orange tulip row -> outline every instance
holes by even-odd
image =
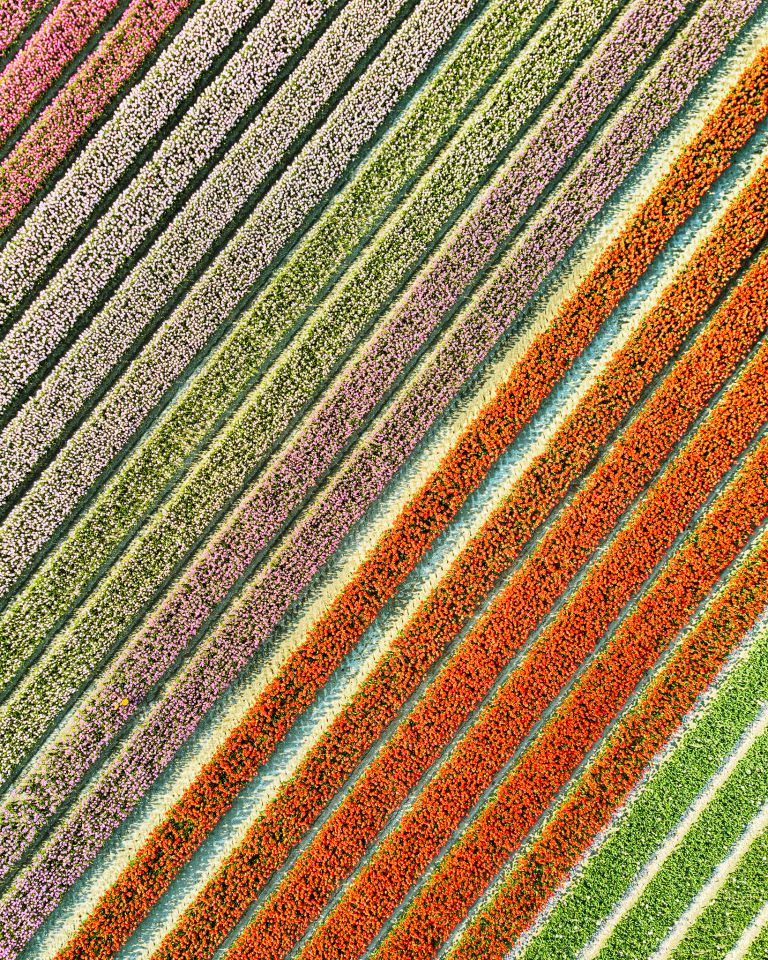
[[[516,864],[500,890],[467,929],[452,956],[455,960],[501,960],[545,905],[550,896],[582,856],[638,782],[652,759],[676,730],[699,696],[709,685],[768,603],[768,540],[763,540],[741,569],[735,573],[650,686],[640,702],[621,721],[604,748],[538,838]],[[648,621],[651,631],[657,624]]]
[[[718,386],[768,323],[752,303],[745,283],[738,309],[723,311],[713,328],[677,367],[553,528],[475,629],[351,795],[328,822],[279,890],[238,941],[230,960],[283,957],[366,850],[379,831],[487,693],[500,670],[520,648],[567,583],[651,477]],[[303,953],[302,960],[358,957],[450,836],[578,666],[592,651],[603,633],[760,426],[768,403],[768,345],[674,464],[553,625],[546,630],[442,769],[352,885]],[[408,956],[422,955],[423,941]],[[768,256],[762,273],[768,285]]]
[[[415,901],[405,919],[376,955],[377,960],[429,956],[445,939],[572,776],[590,748],[600,740],[606,728],[665,646],[669,643],[768,514],[768,441],[763,440],[734,484],[719,499],[711,515],[706,518],[631,616],[623,623],[604,654],[588,670],[528,752],[524,756]],[[637,721],[637,710],[623,728],[627,737],[606,767],[599,762],[585,781],[591,788],[625,796],[632,783],[633,762],[624,770],[621,764],[636,750],[642,767],[663,742],[659,734],[647,744],[641,742],[649,720],[659,721],[661,732],[671,729],[670,716],[679,715],[717,666],[704,664],[703,679],[694,679],[692,691],[683,694],[679,671],[644,706],[644,723]],[[556,857],[552,862],[536,860],[523,891],[550,889],[555,875],[560,875],[562,864]],[[589,823],[579,801],[584,795],[583,785],[567,805],[572,822]],[[561,859],[576,856],[567,832],[559,850]],[[468,950],[466,956],[498,956],[498,943],[491,953]],[[555,820],[546,835],[558,834]],[[762,397],[762,416],[765,420],[766,398]],[[592,838],[599,827],[590,822]],[[601,826],[609,815],[603,808]],[[618,782],[610,784],[609,773]]]
[[[290,784],[196,900],[157,952],[156,959],[209,957],[253,898],[383,731],[501,573],[508,568],[538,526],[659,372],[726,282],[725,263],[733,271],[766,230],[762,212],[768,202],[768,171],[764,171],[744,192],[686,272],[670,289],[536,463],[527,471],[504,506],[494,514],[395,642],[393,653],[377,669],[361,695],[345,710]],[[613,459],[598,472],[596,480],[570,508],[518,579],[521,600],[516,641],[520,644],[561,593],[632,497],[641,491],[692,417],[707,403],[716,382],[726,376],[754,342],[765,322],[750,300],[749,288],[768,273],[768,258],[754,267],[732,304],[720,311],[711,331],[692,352],[659,408],[649,408],[651,437],[659,430],[660,442],[649,446],[644,473],[641,449],[649,431],[636,426],[620,446],[619,470],[613,471]],[[281,899],[249,937],[243,953],[274,956],[291,947],[324,897],[298,883],[297,890]],[[352,805],[367,811],[363,819],[374,833],[424,767],[432,761],[445,739],[425,737],[418,723],[414,741],[424,753],[424,763],[393,779],[387,791],[385,777],[363,782],[367,803]],[[333,850],[339,859],[336,868],[308,869],[313,882],[333,889],[355,847],[350,824],[319,839],[319,848]],[[480,647],[493,677],[515,649],[512,641],[493,650],[484,622]],[[421,709],[438,733],[441,722],[453,723],[445,704],[454,680],[451,676],[435,698],[440,708],[435,717],[426,702]],[[466,677],[482,681],[480,650],[466,657]],[[405,758],[419,756],[409,738],[403,747]],[[463,689],[461,707],[472,710],[471,694]],[[391,775],[393,767],[387,750],[381,764]],[[702,384],[698,395],[689,382],[698,375]],[[386,900],[380,889],[374,901],[382,910]],[[559,567],[552,569],[551,556],[557,555]],[[487,690],[478,682],[477,698]],[[351,943],[349,928],[341,938]]]
[[[748,70],[674,167],[561,311],[550,330],[535,342],[501,391],[469,429],[381,541],[299,650],[148,840],[141,851],[103,898],[60,958],[106,958],[120,948],[228,808],[243,785],[253,777],[344,656],[357,641],[489,469],[613,309],[688,215],[768,112],[768,50]]]

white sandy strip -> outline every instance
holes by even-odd
[[[566,398],[548,406],[532,432],[532,441],[510,447],[511,456],[505,455],[480,489],[470,500],[460,522],[452,526],[391,605],[382,614],[367,633],[365,641],[354,654],[369,673],[430,592],[440,581],[456,558],[545,445],[601,373],[617,349],[637,326],[680,264],[676,263],[657,280],[653,294],[637,298],[639,302],[622,311],[609,347],[594,360],[586,359]],[[175,925],[185,909],[200,892],[211,875],[241,840],[261,807],[254,806],[249,787],[235,801],[233,821],[218,827],[212,846],[196,856],[121,955],[121,959],[148,956]],[[527,331],[495,366],[492,382],[498,384],[501,370],[509,367],[524,345],[530,343],[531,329]],[[468,421],[467,412],[479,402],[476,395],[452,421],[456,432]],[[551,313],[552,304],[549,300],[530,325],[537,329]],[[689,254],[694,249],[707,227],[700,227],[684,247]],[[316,740],[298,740],[295,749],[301,758]],[[579,261],[579,270],[594,262],[594,247],[592,243],[589,253]],[[345,698],[335,697],[339,710],[347,702]],[[364,539],[368,544],[376,541],[368,534]],[[572,275],[561,284],[560,294]]]
[[[254,677],[245,684],[238,684],[224,698],[184,752],[152,789],[138,819],[129,823],[75,889],[75,895],[54,914],[28,952],[30,960],[55,955],[158,824],[282,666],[290,654],[301,646],[312,624],[325,613],[377,541],[455,443],[468,422],[478,414],[537,335],[549,326],[554,315],[592,268],[598,258],[669,169],[682,146],[696,135],[725,89],[730,87],[759,47],[746,44],[718,81],[719,96],[702,98],[681,129],[663,139],[652,166],[626,196],[611,205],[611,213],[594,232],[594,237],[552,295],[542,301],[524,331],[489,367],[472,392],[458,407],[454,416],[443,421],[429,444],[417,452],[387,493],[339,551],[292,625],[277,637]],[[445,551],[428,579],[395,614],[384,633],[377,624],[379,643],[366,653],[368,671],[466,541],[497,503],[493,497],[486,509],[479,510],[461,540]],[[568,411],[552,419],[539,441],[504,477],[503,487],[506,491],[561,424]],[[581,396],[598,371],[582,384],[577,394]],[[198,892],[190,889],[187,902]],[[179,902],[176,916],[186,905]],[[577,402],[575,393],[567,409]]]
[[[743,960],[748,954],[752,946],[760,935],[768,926],[768,901],[767,901],[743,933],[741,937],[725,957],[724,960]]]
[[[754,744],[768,729],[768,706],[766,706],[740,741],[738,747],[711,780],[684,817],[640,873],[631,889],[601,927],[597,936],[585,948],[581,955],[582,960],[594,960],[608,941],[623,918],[638,903],[648,886],[668,859],[681,844],[692,826],[714,799],[718,791],[726,782]]]
[[[727,858],[718,865],[710,879],[690,905],[687,911],[678,921],[650,960],[662,960],[671,956],[687,933],[717,895],[737,868],[742,858],[747,852],[756,839],[768,829],[768,802],[753,819],[739,840],[733,847]]]

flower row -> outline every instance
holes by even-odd
[[[0,534],[4,588],[8,585],[87,492],[94,480],[129,441],[151,411],[233,310],[294,232],[386,118],[390,110],[420,74],[466,12],[466,0],[456,0],[448,6],[429,0],[392,40],[331,117],[306,146],[232,240],[81,427],[5,523]],[[177,415],[184,427],[162,432],[168,455],[158,457],[156,428],[141,451],[151,464],[137,475],[122,496],[130,501],[141,491],[140,502],[147,507],[206,437],[219,418],[255,380],[334,273],[339,261],[331,262],[313,233],[305,245],[318,252],[320,267],[308,265],[300,251],[270,283],[180,397],[181,409],[174,405],[164,419]],[[79,588],[140,517],[122,507],[111,512],[118,518],[117,531],[100,523],[98,537],[88,539],[89,569],[79,580]],[[332,212],[325,224],[334,252],[343,259],[349,248],[336,249],[333,230],[341,221],[359,241],[362,237],[346,218],[359,225],[360,209],[353,212],[349,204],[338,218]],[[375,278],[395,283],[401,274],[394,264],[384,278]],[[113,496],[105,491],[99,499],[102,512]],[[379,172],[374,161],[366,168],[377,181]],[[94,541],[105,548],[96,561]],[[419,140],[419,151],[432,148]],[[369,182],[360,185],[364,199]],[[299,296],[293,294],[298,274]],[[408,160],[419,162],[420,152]],[[277,299],[285,309],[274,309]]]
[[[20,429],[31,430],[33,443],[26,456],[28,470],[51,443],[181,283],[208,252],[224,224],[228,223],[333,93],[399,7],[397,0],[353,0],[260,112],[258,98],[332,7],[331,0],[309,0],[290,11],[285,0],[273,7],[213,82],[207,87],[155,153],[0,344],[0,404],[10,404],[55,349],[61,349],[72,327],[83,317],[122,264],[127,263],[147,234],[175,204],[180,194],[227,139],[249,107],[257,116],[138,264],[37,393],[34,403],[15,419],[16,443],[20,442]],[[14,458],[22,461],[0,488],[2,495],[24,465],[20,452]],[[46,433],[40,418],[53,415],[57,403],[64,404]],[[135,317],[130,333],[124,329],[131,312]]]
[[[195,87],[205,72],[244,26],[259,4],[257,0],[205,0],[140,81],[128,91],[113,115],[94,136],[87,141],[62,177],[28,214],[0,253],[0,321],[4,326],[17,314],[19,304],[39,283],[42,275],[78,232],[84,231],[89,224],[94,210],[136,159],[150,152],[153,139],[168,119]]]
[[[405,915],[376,952],[377,959],[433,955],[574,774],[663,649],[677,633],[768,513],[768,444],[762,443],[664,570],[660,578],[623,621],[598,657],[590,664],[530,748],[522,756],[411,903]],[[711,493],[740,452],[762,426],[768,391],[763,383],[768,366],[768,348],[723,400],[651,491],[627,529],[621,533],[604,560],[588,575],[582,602],[569,606],[552,628],[555,651],[569,640],[587,656],[599,630],[603,630],[689,522],[695,508]],[[556,652],[550,663],[541,665],[528,694],[555,677],[559,661]],[[508,704],[500,693],[499,722],[515,714],[503,708],[519,704],[512,679]],[[595,625],[592,615],[598,597],[615,610]],[[494,751],[487,740],[479,743],[479,757]],[[445,815],[437,804],[433,816]],[[493,725],[497,736],[506,728]]]
[[[397,666],[393,690],[404,699],[418,681],[420,675],[406,675],[403,661],[411,664],[411,671],[423,669],[436,657],[459,628],[475,603],[514,555],[514,548],[507,544],[507,555],[495,558],[490,547],[495,537],[501,544],[510,534],[505,531],[521,529],[530,511],[525,507],[529,497],[524,497],[514,518],[507,512],[486,533],[482,543],[477,542],[469,548],[460,567],[440,589],[439,599],[423,610],[398,642],[395,661]],[[482,653],[474,644],[472,651],[466,653],[457,672],[461,677],[461,681],[452,673],[428,701],[424,701],[417,714],[425,713],[424,725],[412,717],[407,729],[408,747],[395,740],[392,745],[393,755],[387,749],[360,789],[365,797],[362,817],[370,815],[375,819],[368,827],[374,834],[390,811],[386,804],[394,801],[386,785],[387,774],[396,768],[395,757],[407,758],[409,773],[396,778],[400,790],[424,771],[418,762],[422,750],[426,753],[425,767],[434,760],[432,753],[441,742],[440,735],[454,729],[474,705],[471,701],[483,679],[483,663],[486,656],[490,683],[504,658],[494,659],[492,652]],[[206,895],[206,904],[198,909],[188,925],[176,934],[172,950],[186,955],[191,950],[201,950],[209,940],[207,934],[211,926],[219,931],[224,891],[232,886],[252,892],[259,884],[242,869],[242,864],[250,862],[254,847],[251,843],[238,859],[240,870],[234,869]],[[316,842],[322,857],[332,850],[342,862],[349,855],[354,822],[344,821],[342,827],[334,820],[330,839],[323,831]],[[322,757],[359,756],[358,744],[345,741],[321,748]],[[292,907],[300,911],[303,904],[311,904],[313,909],[319,906],[318,891],[309,896],[285,894]],[[286,909],[281,909],[278,923],[271,929],[278,930],[282,948],[291,934]],[[371,682],[371,695],[377,703],[388,706],[393,695],[378,682]],[[646,335],[636,352],[642,356],[651,350],[658,331],[654,330]],[[268,943],[267,931],[259,928],[253,940]],[[580,427],[588,429],[594,417],[594,411],[590,409]],[[479,568],[492,565],[490,577],[480,581]],[[359,747],[361,752],[376,740],[365,734]],[[331,881],[334,871],[316,872],[326,883]],[[516,537],[517,550],[526,541],[522,530]],[[620,397],[620,376],[610,380]],[[530,481],[530,490],[540,489],[540,477]],[[392,864],[389,864],[387,889],[392,891]],[[458,699],[456,716],[451,713],[451,701]],[[366,703],[363,715],[371,718],[371,705]],[[483,636],[482,649],[487,642],[487,631],[481,630],[478,636]],[[344,722],[341,728],[349,736],[354,732]],[[629,365],[634,366],[636,355],[630,353]],[[353,810],[360,798],[352,796]],[[666,410],[659,421],[666,424]],[[380,891],[375,901],[380,904],[382,895]],[[201,931],[201,913],[206,920]],[[369,903],[364,895],[359,902]],[[437,704],[437,716],[432,708]],[[256,847],[261,848],[262,837]]]
[[[482,85],[506,42],[513,43],[516,35],[504,31],[495,6],[423,92],[357,176],[266,289],[263,306],[252,314],[252,323],[239,326],[224,349],[216,353],[202,375],[192,380],[185,395],[174,405],[75,530],[75,534],[62,544],[2,622],[4,653],[30,647],[36,634],[47,630],[76,600],[85,583],[151,504],[155,492],[162,489],[216,422],[220,406],[229,408],[263,361],[265,343],[256,336],[260,326],[266,325],[270,311],[293,325],[324,287],[352,248],[359,242],[395,194],[422,165],[435,143],[440,141],[470,101],[475,85]],[[501,46],[492,46],[497,35]]]
[[[99,45],[23,136],[0,166],[0,232],[8,227],[130,78],[174,21],[187,6],[188,0],[132,0],[120,21],[102,40]]]
[[[320,634],[319,646],[308,644],[306,661],[299,659],[292,669],[304,671],[285,681],[289,692],[300,690],[309,697],[316,684],[309,683],[321,658],[328,663],[328,673],[321,672],[316,683],[321,683],[421,555],[495,459],[552,386],[540,377],[546,366],[538,361],[551,357],[553,373],[566,369],[581,343],[569,341],[557,327],[530,351],[511,387],[493,405],[408,510],[362,572],[360,582],[351,586],[334,611],[328,632]],[[579,330],[585,342],[608,311],[688,212],[727,160],[729,152],[741,143],[731,142],[727,126],[728,111],[721,109],[696,143],[686,153],[678,169],[674,170],[596,271],[594,277],[577,293],[574,308],[565,311],[561,330]],[[745,125],[740,134],[746,139],[761,108],[751,83],[762,84],[759,70],[750,72],[732,97],[756,105],[751,122],[744,110]],[[129,910],[125,901],[138,886],[133,878],[115,895],[118,905],[112,919],[134,922],[136,901]],[[626,256],[628,240],[645,252],[645,259]],[[202,838],[195,830],[192,845],[181,849],[179,864]],[[146,854],[150,862],[162,854],[165,845],[160,842]],[[170,871],[169,866],[151,872],[153,885]],[[226,794],[211,815],[214,823],[227,804]],[[658,215],[667,208],[675,218],[666,224]],[[281,711],[292,705],[290,695],[280,698]],[[293,710],[284,717],[278,715],[279,722],[290,726]],[[574,321],[588,307],[589,318],[576,325]],[[337,621],[343,610],[348,627]],[[529,377],[531,389],[513,389],[524,385]],[[231,769],[225,758],[224,769]]]
[[[0,56],[4,55],[9,47],[13,44],[39,11],[44,5],[44,0],[5,0],[0,7]]]
[[[359,955],[444,844],[584,658],[656,561],[647,539],[631,543],[638,520],[633,520],[571,599],[565,612],[544,632],[431,783],[346,891],[341,901],[305,950],[307,957]],[[686,355],[590,478],[587,485],[540,540],[533,553],[460,648],[430,694],[422,700],[406,728],[408,767],[421,775],[436,757],[415,771],[420,751],[442,749],[472,710],[476,709],[505,665],[516,654],[579,569],[649,480],[712,394],[712,379],[727,377],[739,352],[721,364],[718,349],[730,340],[731,328],[720,325],[717,334],[701,345],[696,361]],[[338,868],[356,847],[355,822],[342,822],[343,812],[327,826],[293,872],[290,880],[249,927],[238,948],[243,955],[266,956],[282,951],[291,932],[299,937],[308,921],[306,904],[314,912],[323,902],[318,888],[339,880]],[[369,812],[386,797],[385,785],[392,776],[397,784],[413,784],[391,757],[382,758],[384,783],[375,783],[369,796],[351,798]],[[610,401],[599,389],[585,400],[574,419],[591,425]],[[678,510],[664,531],[668,539],[679,533],[697,503],[687,504],[678,486]],[[636,352],[628,349],[611,372],[614,394],[627,369],[635,369]],[[691,490],[691,498],[704,498],[707,487],[702,483]],[[743,352],[750,348],[749,336],[735,333]],[[641,351],[648,352],[654,337],[648,330]],[[668,543],[654,545],[661,555]],[[551,557],[556,556],[559,564],[553,571]],[[633,569],[633,546],[639,557]],[[508,515],[512,528],[520,520]]]
[[[29,794],[27,802],[37,805],[40,788],[34,781],[44,781],[42,807],[54,809],[99,753],[104,742],[115,734],[141,701],[145,692],[189,642],[226,590],[245,571],[267,535],[291,509],[291,497],[302,494],[325,450],[346,429],[355,412],[362,377],[354,369],[330,400],[343,402],[323,408],[314,423],[320,443],[309,458],[299,442],[295,456],[277,460],[277,468],[262,478],[244,504],[236,527],[232,521],[214,545],[191,569],[148,624],[129,645],[78,712],[74,713],[42,763],[36,763],[31,777],[18,792]],[[480,311],[471,322],[460,322],[413,389],[378,428],[378,437],[388,437],[385,445],[375,435],[347,466],[342,483],[355,492],[346,496],[345,515],[353,502],[356,510],[366,509],[365,497],[374,497],[385,481],[376,462],[379,447],[390,448],[389,477],[437,415],[436,403],[445,405],[504,329],[504,324],[543,279],[535,260],[526,271],[512,269],[506,278],[507,298],[495,304],[495,311]],[[585,205],[574,206],[572,197],[587,194],[593,198],[609,191],[591,171],[585,183],[578,179],[551,212],[546,224],[537,224],[531,249],[538,250],[537,234],[566,223],[570,210],[580,211],[571,228],[579,232]],[[225,682],[203,666],[211,648],[220,649],[224,642],[219,633],[205,639],[202,656],[187,671],[200,677],[194,682],[195,700],[208,704],[213,683]],[[17,746],[32,712],[14,704],[5,711]],[[65,658],[57,664],[56,683],[77,665],[78,648],[69,638]],[[243,651],[226,662],[227,677],[249,648],[240,630],[233,641]],[[40,685],[38,710],[50,709],[58,690]],[[595,165],[601,177],[616,174],[597,152]],[[80,641],[81,647],[94,642],[93,620]],[[337,538],[344,532],[340,517],[336,517]],[[5,848],[6,864],[14,859],[11,849]],[[561,239],[563,251],[568,248],[571,236]],[[166,715],[165,744],[171,742]],[[184,709],[189,711],[191,697],[188,689]],[[15,796],[12,805],[18,810],[23,806]],[[385,337],[385,342],[396,344],[397,338]],[[72,762],[74,744],[78,761]],[[288,543],[295,552],[297,540]],[[20,831],[10,831],[19,841]],[[318,553],[316,543],[309,555]],[[114,703],[123,705],[117,712]]]
[[[4,143],[28,112],[86,44],[96,30],[117,4],[117,0],[61,0],[32,37],[0,74],[0,144]]]
[[[355,321],[373,313],[391,283],[395,283],[403,260],[413,252],[415,224],[424,225],[424,218],[413,215],[406,229],[389,233],[388,260],[378,245],[371,249],[371,259],[389,270],[385,278],[360,271],[325,304],[308,331],[304,331],[293,350],[286,350],[263,386],[258,387],[162,509],[131,547],[28,676],[3,713],[4,718],[25,716],[14,737],[18,750],[37,736],[40,726],[73,692],[114,641],[123,625],[165,579],[181,551],[187,551],[270,452],[270,446],[290,424],[290,419],[313,396],[355,332]],[[205,555],[206,565],[192,580],[196,591],[183,602],[194,611],[192,622],[166,600],[162,622],[176,633],[175,642],[158,644],[162,651],[154,672],[159,675],[206,617],[205,612],[218,602],[323,474],[354,426],[367,415],[377,398],[359,392],[360,372],[354,367],[339,385],[336,410],[329,404],[339,436],[330,431],[331,445],[328,449],[328,422],[320,415],[294,445],[293,456],[277,462],[236,514],[239,524],[230,521],[219,543]],[[396,328],[382,342],[395,348],[396,370],[407,360],[415,345],[400,346]],[[139,656],[141,675],[146,675],[146,660],[154,661],[143,649]],[[384,366],[381,393],[388,387],[393,373]],[[367,286],[369,276],[387,283],[383,291],[373,283]],[[361,416],[351,416],[349,406],[361,405]],[[134,708],[144,696],[143,688],[132,700]],[[8,764],[8,753],[2,748],[3,760]],[[391,358],[385,353],[381,365]],[[186,586],[175,594],[185,595]],[[399,247],[401,260],[394,258]]]
[[[657,752],[672,735],[701,692],[714,680],[724,662],[762,611],[768,598],[768,544],[764,541],[735,574],[659,672],[641,699],[620,721],[597,756],[538,837],[514,865],[498,893],[466,931],[454,955],[461,958],[502,957],[525,929],[627,796]],[[692,571],[694,582],[688,576],[689,593],[695,593],[702,550],[715,548],[719,534],[711,523],[703,529],[715,532],[715,537],[690,542],[663,582],[663,594],[673,606],[687,598],[674,599],[676,585],[670,574]],[[653,596],[660,595],[657,588],[648,605],[638,610],[651,616],[644,625],[636,615],[626,622],[628,627],[634,627],[643,646],[638,646],[638,660],[649,650],[651,663],[659,646],[664,646],[674,638],[678,626],[662,628],[653,609]],[[744,489],[743,484],[728,491],[731,505]],[[723,529],[733,533],[726,514]],[[631,648],[625,663],[632,662]]]
[[[687,717],[683,738],[663,757],[648,782],[640,784],[631,802],[619,811],[602,842],[590,852],[587,860],[544,921],[528,935],[530,939],[520,954],[524,960],[545,960],[556,948],[572,959],[605,927],[605,921],[630,890],[636,876],[653,857],[712,778],[740,745],[760,712],[761,702],[768,700],[768,675],[759,666],[767,654],[768,631],[762,630],[749,645],[747,658],[730,666],[718,682],[715,696]],[[727,627],[736,631],[728,646],[733,646],[760,605],[757,600],[743,596],[743,574],[738,572],[727,580]],[[489,903],[477,928],[490,929],[493,906]],[[746,561],[751,570],[759,555],[748,554]],[[703,630],[705,621],[699,620],[694,629]],[[745,611],[745,619],[735,614],[740,608]],[[676,649],[672,658],[681,656]]]
[[[389,56],[378,60],[376,70],[306,149],[230,244],[227,259],[220,258],[159,333],[13,514],[0,533],[0,555],[4,555],[5,585],[46,540],[84,494],[95,477],[128,440],[167,389],[294,230],[384,118],[396,97],[413,78],[404,76],[425,51],[420,30],[408,38],[420,52],[415,60],[396,44],[390,45]],[[391,226],[367,253],[370,275],[356,280],[374,291],[345,317],[338,307],[336,319],[349,340],[354,337],[360,312],[370,315],[401,280],[402,270],[418,258],[460,201],[492,163],[501,148],[530,115],[530,102],[519,109],[515,101],[534,71],[530,56],[526,58],[524,71],[517,67],[481,105],[479,115],[462,130],[396,221],[403,226],[402,238]],[[185,391],[185,429],[166,441],[166,455],[158,460],[152,451],[150,476],[141,475],[126,496],[138,485],[150,502],[206,436],[227,404],[233,404],[291,332],[326,284],[348,248],[338,249],[329,224],[333,265],[320,278],[312,267],[312,284],[302,282],[303,259],[264,292],[217,352],[211,383],[204,379],[199,392]],[[140,517],[119,512],[120,525],[108,542],[100,523],[98,542],[105,545],[98,563],[90,543],[87,554],[90,571],[97,569],[102,559]],[[427,35],[437,41],[440,24],[447,25],[447,10],[432,2],[426,11],[435,22]],[[545,92],[563,66],[555,53],[541,73]],[[587,39],[579,30],[580,19],[568,24],[579,39],[572,57]],[[160,471],[163,482],[153,489],[147,482]],[[347,207],[344,215],[359,222],[359,211]],[[271,298],[276,286],[280,294],[280,310]],[[299,273],[299,296],[290,288]],[[427,154],[431,147],[419,139],[419,147]],[[565,11],[573,15],[576,0]],[[275,406],[290,405],[287,397]]]

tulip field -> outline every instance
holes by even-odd
[[[768,0],[0,0],[0,960],[768,960]]]

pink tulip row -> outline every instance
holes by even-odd
[[[29,25],[35,16],[45,4],[45,0],[3,0],[0,4],[0,57],[4,54],[11,45],[15,43],[23,32]]]
[[[118,24],[104,37],[100,44],[16,145],[11,153],[0,165],[0,231],[8,227],[126,83],[160,39],[165,31],[186,7],[189,0],[132,0]]]
[[[185,24],[140,82],[128,90],[114,114],[84,146],[62,177],[28,214],[0,253],[0,321],[7,324],[14,316],[20,302],[32,292],[55,257],[61,255],[78,231],[84,229],[97,206],[141,153],[147,150],[165,122],[193,90],[203,74],[253,15],[260,0],[206,0]]]
[[[0,74],[0,144],[6,141],[28,112],[85,45],[93,33],[115,7],[117,0],[62,0],[39,29]]]

